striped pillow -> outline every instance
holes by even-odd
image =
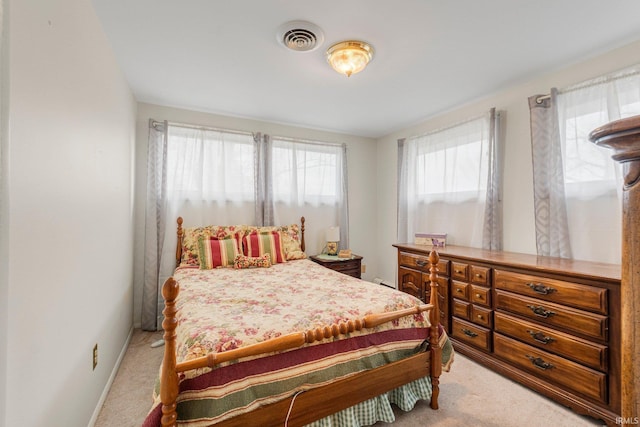
[[[232,237],[228,237],[221,239],[211,236],[205,236],[198,239],[199,259],[200,269],[205,270],[220,267],[232,267],[236,256],[240,254],[238,246],[238,241]]]
[[[269,232],[264,232],[260,233],[256,232],[252,232],[244,236],[242,240],[244,255],[250,257],[260,257],[267,253],[270,254],[272,264],[281,263],[285,262],[286,260],[280,232],[276,231]]]

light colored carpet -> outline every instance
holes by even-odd
[[[438,411],[431,410],[427,402],[419,402],[413,410],[407,414],[397,409],[395,427],[422,427],[426,425],[438,427],[472,426],[477,427],[504,427],[525,425],[529,427],[579,427],[602,426],[603,422],[587,417],[583,417],[479,365],[460,354],[456,354],[452,370],[441,377],[441,388]],[[161,338],[161,332],[153,333],[135,330],[128,349],[98,418],[95,427],[140,427],[151,406],[151,394],[162,358],[163,348],[150,348],[151,343]],[[386,426],[386,423],[377,423],[376,427]]]

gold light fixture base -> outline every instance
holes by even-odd
[[[337,43],[330,47],[326,52],[327,60],[334,70],[349,77],[363,70],[373,58],[374,50],[369,44],[361,41],[350,40]]]

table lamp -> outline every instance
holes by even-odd
[[[338,243],[340,240],[340,230],[338,226],[330,227],[326,230],[327,249],[327,254],[330,255],[334,255],[334,256],[338,254]]]

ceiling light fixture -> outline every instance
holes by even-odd
[[[373,48],[368,44],[363,41],[344,41],[333,45],[326,51],[327,60],[334,70],[349,77],[353,74],[362,71],[373,58]]]

